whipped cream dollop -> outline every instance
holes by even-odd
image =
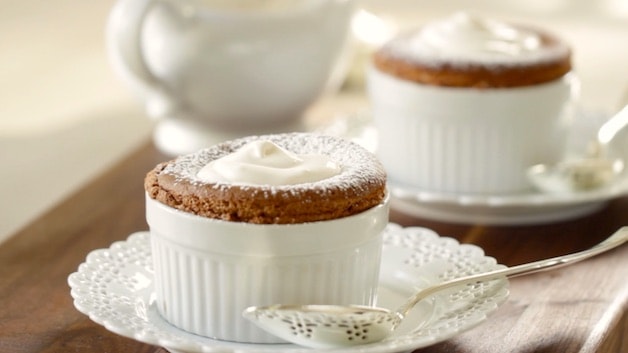
[[[418,31],[403,39],[392,43],[391,50],[426,61],[431,60],[457,62],[455,61],[478,62],[498,62],[502,63],[510,61],[537,60],[552,54],[543,45],[542,38],[537,32],[514,26],[494,20],[480,17],[466,12],[458,12],[444,19],[428,23]]]
[[[341,173],[341,168],[327,156],[315,154],[298,155],[282,148],[273,142],[265,140],[256,140],[246,144],[236,151],[225,156],[212,161],[199,170],[196,177],[206,182],[218,183],[225,182],[237,184],[260,185],[291,185],[315,182],[326,179]]]
[[[445,52],[457,55],[463,54],[486,53],[509,56],[518,55],[525,52],[538,50],[541,43],[539,36],[532,32],[522,30],[494,20],[477,17],[465,12],[457,13],[446,19],[428,24],[415,39],[421,45],[436,51]]]

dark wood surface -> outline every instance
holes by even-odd
[[[113,241],[125,239],[131,232],[148,229],[144,217],[143,176],[154,165],[169,158],[158,153],[148,141],[143,147],[20,231],[0,246],[0,353],[39,352],[166,352],[163,348],[151,346],[117,335],[94,323],[73,308],[66,277],[75,270],[91,250],[108,247]],[[460,352],[565,352],[628,352],[628,245],[588,261],[556,271],[517,278],[511,281],[511,296],[485,323],[450,340],[416,351],[425,353]],[[415,225],[431,228],[440,234],[453,237],[464,243],[473,243],[483,248],[488,255],[509,266],[584,249],[598,242],[623,225],[628,225],[628,196],[611,201],[602,211],[580,219],[543,225],[519,226],[456,225],[430,221],[392,213],[391,220],[406,226]]]

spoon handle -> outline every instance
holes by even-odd
[[[456,286],[483,281],[492,280],[504,277],[510,278],[514,277],[563,267],[589,258],[619,246],[628,241],[628,225],[621,228],[605,240],[591,248],[586,250],[571,254],[505,268],[458,278],[440,283],[421,290],[413,296],[395,312],[401,319],[420,301],[439,291]]]
[[[626,139],[627,137],[621,135],[628,133],[628,104],[622,108],[622,110],[617,113],[602,125],[599,129],[597,134],[598,142],[604,146],[610,144],[619,139]]]

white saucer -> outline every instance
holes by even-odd
[[[536,224],[553,222],[581,217],[592,213],[602,208],[610,200],[628,193],[628,177],[625,172],[613,184],[592,191],[568,193],[543,193],[532,189],[529,193],[497,195],[472,195],[450,194],[421,190],[389,181],[389,187],[392,197],[390,206],[401,212],[417,217],[455,223],[476,223],[502,225]],[[365,111],[353,116],[341,117],[318,129],[319,132],[347,138],[376,153],[377,143],[377,132],[372,123],[370,112]],[[601,114],[594,114],[580,111],[577,115],[571,139],[570,149],[583,148],[576,144],[591,140],[589,136],[606,117]]]
[[[148,231],[131,234],[128,240],[114,243],[110,248],[95,250],[88,254],[86,260],[68,279],[75,307],[94,321],[112,332],[146,343],[161,346],[172,352],[218,352],[224,353],[273,352],[314,352],[291,344],[244,344],[214,340],[185,332],[169,324],[160,316],[154,303],[151,251]],[[488,271],[501,267],[493,258],[485,256],[483,250],[474,245],[460,244],[454,239],[443,237],[426,228],[403,228],[395,224],[389,224],[385,231],[378,305],[395,309],[418,288],[433,283],[473,273]],[[340,349],[333,352],[397,352],[413,350],[446,340],[483,322],[508,296],[508,280],[502,279],[489,282],[455,288],[420,303],[393,336],[382,342],[361,346]]]

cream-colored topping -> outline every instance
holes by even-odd
[[[326,156],[313,154],[307,155],[298,155],[284,149],[272,142],[265,140],[256,140],[248,143],[235,152],[213,161],[206,165],[197,173],[197,177],[203,181],[216,183],[225,182],[237,184],[260,185],[292,185],[320,181],[331,177],[340,174],[341,168]]]
[[[464,12],[460,12],[442,20],[426,24],[420,31],[392,44],[393,51],[425,60],[445,61],[486,62],[484,63],[498,62],[503,63],[530,60],[539,60],[556,55],[542,45],[541,37],[535,32],[490,19],[483,18]]]
[[[270,11],[279,11],[290,10],[312,1],[304,0],[295,1],[297,0],[197,0],[198,3],[211,10],[243,12]]]

